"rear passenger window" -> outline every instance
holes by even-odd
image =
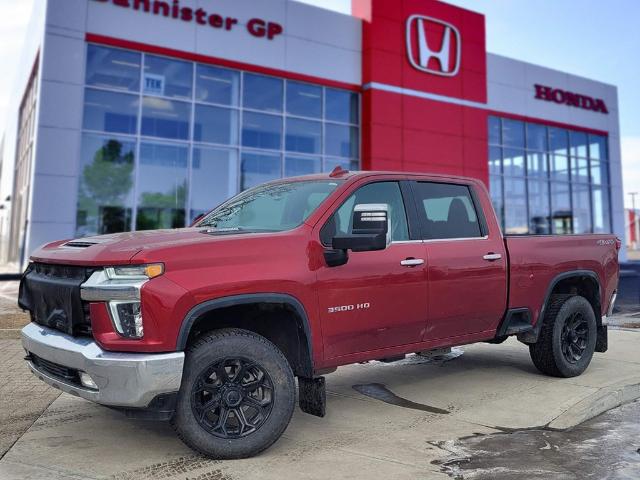
[[[482,236],[480,225],[469,187],[461,185],[427,182],[417,182],[415,186],[418,211],[421,221],[422,239],[431,239],[473,238]]]

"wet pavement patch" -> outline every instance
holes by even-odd
[[[385,385],[377,383],[371,383],[373,384],[355,385],[352,388],[363,395],[379,400],[392,405],[438,414],[449,414],[449,411],[435,407],[419,403],[414,402],[398,396],[388,389]]]
[[[595,479],[628,480],[640,478],[640,461],[638,457],[640,438],[640,401],[610,411],[567,431],[553,431],[541,429],[534,429],[470,437],[456,441],[429,443],[446,452],[446,459],[432,462],[454,479],[504,480],[520,478],[535,479]]]

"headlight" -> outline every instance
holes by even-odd
[[[105,272],[108,278],[112,280],[144,280],[154,278],[163,274],[164,272],[164,265],[160,263],[154,264],[128,266],[118,266],[105,268]]]
[[[81,285],[81,297],[84,301],[95,302],[103,301],[107,303],[109,314],[116,332],[125,338],[140,339],[144,335],[142,313],[140,300],[142,287],[147,281],[164,273],[164,265],[160,263],[155,264],[131,265],[108,267],[93,273],[87,281]]]
[[[114,325],[118,333],[125,337],[139,339],[144,335],[140,301],[135,301],[131,302],[127,301],[109,301],[109,312]]]

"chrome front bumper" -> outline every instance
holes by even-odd
[[[22,345],[28,353],[63,367],[87,373],[97,385],[97,389],[87,388],[79,384],[75,384],[53,374],[49,370],[37,366],[33,360],[28,360],[29,367],[35,375],[46,383],[63,391],[103,405],[133,408],[145,408],[158,395],[177,392],[180,387],[184,361],[184,352],[159,354],[127,353],[115,353],[102,350],[91,338],[73,337],[31,322],[22,331]]]

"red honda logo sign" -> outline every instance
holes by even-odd
[[[408,59],[413,67],[424,72],[442,76],[451,77],[457,75],[460,69],[461,61],[461,36],[459,31],[453,24],[434,18],[421,15],[411,15],[406,21],[406,43]],[[436,35],[440,37],[439,45],[429,44],[428,34],[433,39]]]
[[[534,84],[536,99],[579,108],[607,114],[609,113],[604,100],[564,90],[543,85]]]

